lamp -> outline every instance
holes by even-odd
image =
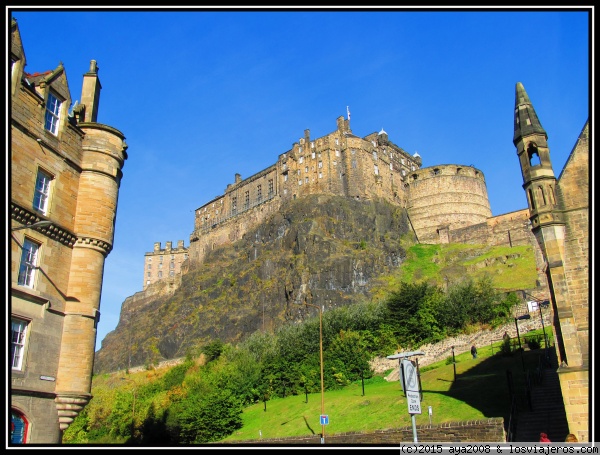
[[[530,315],[529,314],[525,314],[520,316],[515,318],[514,317],[517,334],[519,346],[519,349],[521,353],[522,367],[523,371],[525,371],[524,361],[523,356],[523,351],[521,343],[518,325],[517,321],[519,320],[523,320],[530,319]]]
[[[52,225],[52,222],[48,220],[42,220],[29,225],[25,225],[14,228],[11,229],[11,233],[12,232],[28,228],[33,229],[41,227],[46,226]]]
[[[527,296],[528,297],[534,300],[537,304],[540,316],[543,331],[544,339],[545,354],[547,355],[548,343],[542,311],[542,306],[547,307],[549,306],[549,300],[541,300],[529,294],[522,290],[523,297]]]
[[[323,349],[322,321],[322,308],[316,305],[304,302],[303,305],[315,307],[319,310],[320,330],[320,364],[321,386],[321,415],[324,415],[325,411],[324,406],[324,388]],[[321,444],[324,444],[325,436],[325,424],[322,422]]]

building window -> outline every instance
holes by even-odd
[[[33,208],[46,216],[48,208],[48,203],[50,191],[50,186],[52,178],[49,174],[40,169],[38,169],[36,180],[35,191],[33,203]]]
[[[391,161],[389,165],[391,171],[392,169],[393,171],[393,164]]]
[[[174,262],[171,262],[170,265],[170,269],[174,269],[175,267],[175,266]]]
[[[335,156],[338,157],[340,156],[340,152],[339,150],[335,150]]]
[[[146,283],[147,287],[150,283],[150,280],[147,280]]]
[[[318,164],[318,168],[322,168],[323,166],[323,165],[322,161],[319,161]]]
[[[374,173],[375,175],[379,175],[379,173],[378,166],[376,165],[374,165]]]
[[[159,256],[159,260],[161,264],[163,261],[163,256],[161,256],[163,255]]]
[[[298,182],[299,187],[301,184],[302,186],[302,182],[301,178]]]
[[[172,269],[169,273],[169,277],[170,275],[171,277],[174,276],[174,272]]]
[[[237,212],[237,197],[232,197],[232,206],[231,213],[235,215]]]
[[[25,238],[23,245],[18,280],[18,284],[27,287],[33,288],[35,275],[35,271],[37,267],[38,254],[40,246],[41,245]]]
[[[151,270],[152,265],[150,264],[148,264],[147,269],[150,270]]]
[[[301,156],[300,158],[299,156],[299,163],[303,163],[303,159],[305,159]]]
[[[159,271],[158,274],[158,278],[162,278],[162,271]]]
[[[164,264],[160,263],[158,267],[160,268],[158,269],[162,269],[162,265]]]
[[[306,177],[305,179],[305,183],[308,184],[309,182],[309,177]]]
[[[352,168],[355,169],[357,168],[357,160],[355,159],[353,159],[351,163]]]
[[[268,184],[268,196],[271,197],[273,196],[273,189],[274,191],[273,183],[273,179],[269,179]]]
[[[322,178],[322,172],[319,172],[318,176],[320,177],[318,178]]]
[[[378,159],[378,156],[376,151],[373,151],[373,159],[376,160]]]
[[[151,276],[151,272],[147,272],[147,277],[150,278]]]
[[[262,200],[262,185],[258,185],[257,188],[257,198],[258,202],[261,202]]]
[[[57,99],[52,93],[49,93],[48,98],[46,105],[45,122],[45,129],[49,131],[57,136],[60,111],[61,106],[62,102]]]
[[[249,195],[249,191],[245,191],[244,196],[244,209],[248,209],[249,207],[249,202],[250,200]]]
[[[285,183],[288,179],[288,174],[286,171],[283,175],[284,179],[284,181]]]
[[[308,173],[309,169],[309,168],[307,165],[305,168],[305,173]]]
[[[28,323],[27,321],[19,319],[11,318],[12,326],[11,330],[12,334],[11,339],[12,342],[11,347],[12,369],[17,370],[22,370],[25,347]]]

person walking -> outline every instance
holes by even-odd
[[[472,345],[471,349],[471,353],[474,360],[475,359],[477,358],[477,349],[475,345]]]

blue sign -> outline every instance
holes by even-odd
[[[320,423],[321,425],[325,425],[329,424],[329,419],[328,415],[320,415]]]

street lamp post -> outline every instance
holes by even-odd
[[[523,354],[523,349],[521,343],[518,325],[518,320],[521,320],[530,319],[530,314],[526,314],[521,316],[515,318],[514,317],[517,334],[519,346],[519,349],[521,353],[522,367],[523,371],[525,371],[524,361]]]
[[[325,415],[324,400],[324,378],[323,355],[323,346],[322,323],[322,308],[316,305],[304,302],[303,305],[315,307],[319,310],[320,332],[320,365],[321,387],[321,415]],[[322,423],[321,444],[324,444],[325,438],[325,425],[323,421]]]
[[[547,357],[548,343],[547,336],[546,334],[542,311],[542,306],[546,307],[550,305],[548,300],[541,300],[523,291],[522,292],[524,297],[526,296],[532,299],[536,302],[539,312],[542,326],[544,339],[545,354]]]
[[[12,232],[28,228],[33,229],[46,226],[52,225],[52,222],[47,220],[41,220],[43,221],[39,221],[32,224],[20,226],[15,228],[12,228],[11,231]]]

